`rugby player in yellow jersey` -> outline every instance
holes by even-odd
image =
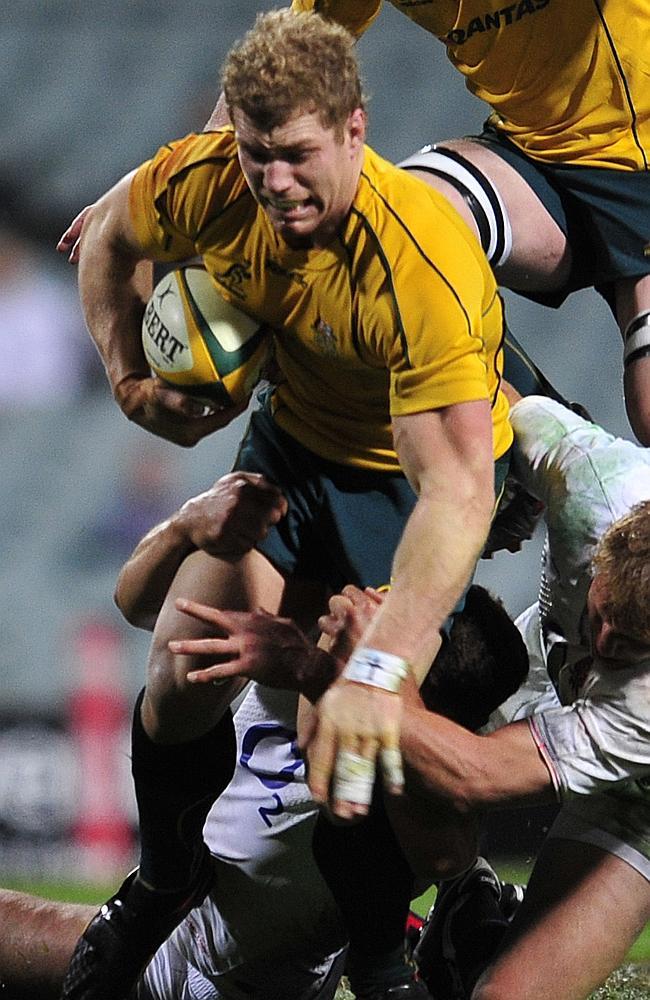
[[[440,632],[467,585],[485,541],[495,500],[495,480],[502,478],[512,436],[500,380],[504,319],[494,277],[479,244],[449,203],[426,185],[383,160],[364,144],[366,120],[352,36],[321,18],[284,11],[266,15],[227,58],[223,86],[234,126],[170,143],[106,194],[88,213],[82,234],[79,281],[86,322],[102,356],[115,398],[126,414],[151,431],[187,444],[197,439],[196,418],[186,416],[186,398],[152,378],[142,351],[139,328],[147,293],[140,278],[142,260],[177,261],[199,254],[223,295],[273,328],[282,379],[251,422],[235,467],[263,474],[283,490],[289,511],[258,549],[232,560],[189,551],[166,600],[188,597],[225,608],[265,607],[313,625],[328,594],[347,584],[393,583],[389,596],[320,706],[309,756],[311,791],[344,819],[368,812],[378,753],[389,791],[401,791],[400,686],[407,673],[420,682],[440,645]],[[211,875],[201,832],[207,810],[230,777],[213,765],[232,725],[227,708],[233,688],[192,683],[199,660],[171,654],[167,641],[179,634],[180,613],[170,613],[154,634],[144,697],[135,712],[132,757],[141,831],[141,868],[110,913],[138,912],[147,928],[143,946],[131,933],[107,976],[87,939],[73,960],[66,996],[125,997],[151,951],[209,887]],[[75,970],[91,965],[92,988],[76,987]],[[206,419],[223,424],[239,410]]]
[[[464,75],[468,89],[494,109],[481,135],[428,146],[404,163],[445,193],[479,235],[500,283],[545,304],[558,306],[572,290],[593,285],[603,294],[615,314],[623,339],[624,386],[627,412],[632,428],[642,444],[650,445],[650,86],[650,9],[644,0],[518,0],[512,4],[496,0],[391,0],[393,5],[444,43],[451,63]],[[378,15],[382,0],[292,0],[295,11],[316,10],[360,35]]]

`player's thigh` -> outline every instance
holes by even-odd
[[[225,708],[242,684],[238,680],[220,687],[209,685],[191,685],[186,679],[188,671],[212,663],[205,657],[178,656],[170,652],[168,644],[172,638],[199,638],[213,634],[212,628],[178,610],[175,604],[176,598],[183,597],[222,609],[247,610],[263,607],[273,614],[280,607],[285,581],[264,556],[253,550],[236,560],[231,561],[210,556],[202,551],[194,552],[183,561],[166,596],[154,629],[147,666],[146,696],[143,711],[150,736],[172,740],[184,738],[184,726],[190,719],[199,726],[204,715],[206,727],[214,718],[214,714]]]
[[[616,312],[618,324],[623,335],[630,323],[641,314],[650,310],[650,274],[637,277],[620,279],[616,284],[615,292],[616,296]]]
[[[36,997],[40,1000],[58,1000],[64,977],[77,941],[96,911],[94,907],[53,901],[11,890],[0,888],[0,996],[14,999]]]
[[[571,254],[565,234],[533,189],[514,167],[483,143],[469,139],[453,139],[438,143],[439,147],[452,149],[475,165],[497,191],[501,199],[512,230],[512,250],[507,260],[499,267],[495,267],[495,274],[500,284],[514,289],[543,291],[556,289],[564,285],[568,277],[571,264]]]
[[[150,736],[160,729],[159,737],[165,739],[182,739],[187,721],[197,726],[204,716],[206,724],[230,702],[241,686],[240,680],[221,686],[189,684],[186,679],[189,670],[212,664],[211,658],[174,655],[167,645],[173,638],[198,638],[214,634],[211,627],[179,611],[174,603],[178,597],[188,598],[220,609],[237,610],[253,610],[261,608],[273,614],[280,610],[313,623],[325,607],[324,586],[286,580],[264,555],[254,549],[243,556],[233,561],[210,556],[201,551],[194,552],[183,561],[168,592],[154,629],[147,667],[147,679],[144,711]]]
[[[428,796],[417,795],[411,787],[407,776],[406,794],[385,798],[386,812],[404,855],[408,861],[417,883],[425,890],[434,880],[450,878],[466,870],[473,863],[478,851],[478,825],[474,815],[461,815],[442,800],[435,802]]]
[[[650,918],[650,882],[638,871],[620,858],[589,843],[552,838],[546,841],[538,859],[523,902],[507,935],[500,955],[479,981],[471,1000],[582,1000],[622,963],[628,950]]]

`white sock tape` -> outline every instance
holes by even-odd
[[[368,647],[356,649],[345,667],[342,674],[343,678],[383,689],[394,693],[398,692],[409,670],[408,664],[403,658],[383,651]]]
[[[639,358],[647,356],[650,352],[650,310],[640,314],[631,321],[626,330],[624,336],[625,339],[623,361],[625,366]]]

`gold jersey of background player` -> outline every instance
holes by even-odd
[[[502,0],[435,0],[413,4],[412,0],[391,0],[394,6],[445,44],[450,60],[465,77],[469,90],[493,108],[492,123],[507,134],[525,153],[535,159],[584,166],[604,166],[624,170],[647,170],[650,162],[650,23],[647,0],[517,0],[511,4]],[[359,35],[369,26],[381,8],[381,0],[293,0],[292,9],[300,11],[315,9]]]

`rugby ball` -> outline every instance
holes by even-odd
[[[199,266],[187,266],[170,272],[158,282],[146,307],[142,325],[142,341],[144,352],[152,372],[176,388],[222,406],[229,406],[247,401],[260,378],[270,352],[271,336],[269,329],[228,302],[222,297],[206,270]]]

